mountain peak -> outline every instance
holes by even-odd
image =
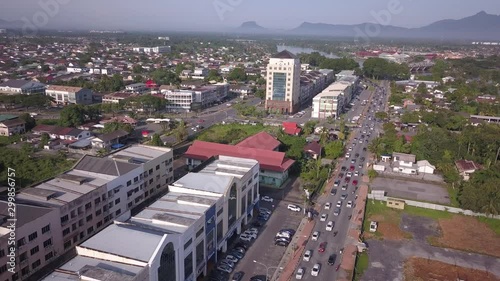
[[[251,29],[265,29],[265,28],[257,24],[257,22],[253,21],[246,21],[248,22],[243,22],[240,27],[240,28]]]
[[[481,11],[477,13],[476,16],[481,16],[488,15],[485,11]]]

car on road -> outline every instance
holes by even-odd
[[[346,177],[345,180],[346,183],[349,183],[350,181],[350,177]]]
[[[316,264],[315,264],[311,270],[311,275],[314,276],[318,276],[320,271],[321,267],[319,263],[318,263]]]
[[[359,171],[355,171],[354,174],[354,176],[357,176],[355,177],[359,176]]]
[[[273,198],[272,198],[268,196],[262,196],[261,199],[263,201],[269,202],[273,202],[274,201]]]
[[[307,250],[304,254],[303,259],[303,261],[310,261],[312,255],[312,251],[311,250]]]
[[[340,208],[336,208],[334,211],[334,216],[339,216],[341,208],[340,210]]]
[[[240,260],[244,257],[244,254],[233,249],[234,250],[229,251],[228,254],[237,258]]]
[[[347,172],[346,177],[352,177],[352,172]]]
[[[319,237],[319,233],[320,232],[317,231],[313,232],[312,236],[311,240],[312,238],[312,241],[317,241]]]
[[[342,206],[342,201],[339,200],[336,204],[336,207],[339,208]]]
[[[232,255],[228,255],[224,258],[234,263],[236,263],[240,260],[238,258]]]
[[[342,194],[341,196],[341,200],[343,200],[347,199],[347,194]]]
[[[358,183],[358,180],[353,180],[352,183],[355,187]]]
[[[325,210],[329,210],[331,206],[331,203],[329,202],[327,202],[324,207]]]
[[[237,272],[233,275],[233,276],[231,280],[232,281],[241,281],[243,277],[244,273],[241,271]]]
[[[327,217],[327,216],[326,212],[325,214],[322,214],[320,218],[320,221],[326,221]]]
[[[336,180],[334,183],[334,186],[337,187],[339,186],[340,182],[340,180]]]
[[[290,242],[280,240],[278,241],[277,242],[276,240],[275,245],[284,247],[288,247],[289,243]]]
[[[352,208],[353,201],[352,203],[352,201],[348,201],[346,205],[347,208]]]
[[[344,174],[345,173],[339,173],[338,177],[341,178],[343,178]]]
[[[355,170],[355,166],[351,165],[350,167],[350,171],[354,171]]]
[[[331,254],[328,259],[328,265],[333,265],[335,264],[336,256],[335,254]]]
[[[318,252],[322,252],[321,253],[325,251],[326,250],[327,242],[323,242],[319,245]]]
[[[351,159],[351,163],[353,164],[356,163],[356,159]]]
[[[297,280],[301,280],[303,278],[305,269],[303,268],[299,268],[296,273],[296,276],[295,276]]]
[[[346,171],[347,170],[346,166],[342,166],[341,169],[341,171]]]
[[[345,157],[347,160],[350,156],[350,153],[346,153]]]
[[[349,151],[351,152],[352,151],[352,147],[349,147],[348,150]]]
[[[259,213],[261,213],[269,215],[271,214],[271,211],[269,209],[265,208],[259,208]]]
[[[247,230],[247,231],[244,232],[239,236],[244,235],[251,237],[249,238],[256,239],[257,237],[257,233],[253,232]]]
[[[222,264],[218,266],[217,269],[217,270],[228,273],[230,273],[234,270],[232,268],[226,265],[222,265]]]
[[[288,239],[290,240],[293,235],[291,233],[285,232],[278,232],[275,237],[275,239],[283,238]]]
[[[336,195],[337,191],[336,189],[332,189],[331,191],[331,195]]]
[[[286,207],[290,210],[296,212],[300,212],[301,210],[302,209],[298,206],[293,204],[290,204]]]
[[[332,231],[334,226],[334,225],[333,221],[329,221],[326,226],[326,231]]]
[[[356,153],[355,156],[356,158],[359,157],[359,153]]]
[[[362,163],[361,165],[360,163],[358,166],[359,169],[362,169],[363,167]]]
[[[252,237],[249,237],[251,236],[245,234],[241,234],[240,236],[240,240],[250,242],[248,241],[252,241]]]

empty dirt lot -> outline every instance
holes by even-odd
[[[406,180],[382,177],[376,177],[370,185],[372,190],[384,190],[388,196],[412,200],[430,202],[440,204],[450,204],[449,194],[445,188],[435,183],[428,183],[420,181],[413,181],[410,179]]]

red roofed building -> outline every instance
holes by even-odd
[[[458,171],[465,181],[467,181],[470,179],[470,175],[476,171],[477,170],[481,169],[481,166],[473,161],[469,160],[457,160],[455,163]]]
[[[301,131],[301,128],[296,124],[298,123],[292,122],[283,122],[282,126],[285,133],[291,135],[299,135]]]
[[[276,139],[272,136],[266,132],[261,132],[257,134],[249,137],[237,144],[235,145],[241,147],[254,148],[274,151],[278,151],[281,144],[281,142]]]
[[[195,141],[188,149],[184,155],[186,158],[188,168],[192,169],[214,156],[222,155],[257,160],[260,166],[260,175],[259,180],[261,185],[278,188],[288,179],[290,167],[295,163],[295,161],[285,157],[285,153],[261,148],[247,147],[244,145],[255,146],[245,140],[244,141],[235,146],[201,141]],[[271,147],[275,145],[257,145],[261,147]]]

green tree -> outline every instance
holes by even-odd
[[[45,145],[47,145],[50,139],[49,135],[47,133],[43,133],[41,136],[41,138],[40,142],[38,146],[39,149],[43,149]]]
[[[31,115],[27,113],[24,113],[19,116],[19,119],[23,120],[25,123],[25,128],[27,132],[36,126],[36,121]]]
[[[154,146],[160,146],[160,147],[164,145],[161,139],[159,134],[155,133],[153,136],[151,141],[150,144]]]
[[[221,82],[223,81],[222,77],[219,72],[215,69],[210,69],[206,78],[204,79],[207,81],[212,81]]]
[[[183,121],[181,121],[177,127],[174,132],[175,136],[176,136],[177,142],[181,142],[185,140],[187,138],[188,134],[187,127]]]
[[[70,105],[63,108],[60,113],[59,125],[65,127],[76,127],[85,123],[85,111],[83,106],[79,105]]]
[[[315,120],[310,120],[305,123],[303,129],[303,134],[305,135],[309,135],[313,133],[316,126],[319,122]]]
[[[375,113],[375,118],[379,119],[384,120],[388,119],[388,114],[386,112],[382,111],[378,112]]]
[[[235,81],[241,81],[243,82],[247,80],[247,76],[244,69],[239,67],[237,67],[235,68],[229,72],[228,76],[228,80]]]
[[[332,159],[336,159],[342,155],[344,150],[344,146],[342,142],[343,141],[336,140],[338,141],[334,141],[327,143],[325,147],[324,146],[325,154],[326,158]]]
[[[137,64],[135,65],[134,65],[132,70],[133,72],[134,73],[139,74],[143,72],[143,67],[141,65]]]
[[[130,124],[126,124],[118,122],[110,122],[105,124],[103,129],[102,132],[105,133],[110,133],[119,130],[123,130],[129,133],[131,133],[133,132],[133,128]]]
[[[420,83],[417,88],[417,92],[421,94],[426,94],[427,92],[427,87],[425,83]]]

